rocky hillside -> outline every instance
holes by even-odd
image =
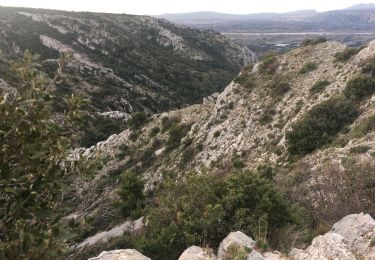
[[[150,122],[126,130],[88,149],[78,149],[73,153],[72,159],[82,155],[103,160],[102,171],[90,181],[84,180],[76,181],[76,194],[72,203],[76,205],[67,218],[78,220],[88,216],[102,226],[96,226],[96,231],[105,231],[125,220],[113,218],[114,211],[108,210],[109,202],[117,199],[116,188],[119,184],[119,177],[122,172],[130,170],[139,174],[146,183],[145,190],[152,197],[153,189],[168,175],[178,178],[192,172],[205,174],[209,172],[218,176],[225,176],[232,172],[254,169],[271,168],[271,177],[289,200],[309,209],[319,221],[330,225],[346,215],[363,211],[374,215],[373,199],[375,142],[375,70],[375,40],[363,48],[352,49],[335,42],[306,41],[302,47],[280,56],[269,55],[254,66],[247,66],[238,77],[221,92],[205,98],[202,104],[191,106],[180,110],[154,115]]]
[[[251,51],[234,44],[218,33],[180,27],[165,20],[142,16],[120,14],[84,13],[1,7],[0,12],[0,66],[0,77],[12,84],[11,79],[6,73],[7,67],[5,59],[12,59],[21,57],[26,49],[40,55],[44,70],[52,75],[56,67],[56,60],[62,52],[70,53],[72,57],[65,71],[68,77],[56,89],[57,96],[78,92],[90,101],[89,110],[93,117],[92,124],[88,126],[91,137],[84,145],[92,144],[107,137],[106,132],[113,133],[113,129],[120,124],[118,119],[128,119],[130,114],[141,111],[149,115],[182,107],[188,104],[201,102],[202,98],[223,89],[238,72],[242,66],[252,62],[257,58]],[[62,110],[61,104],[57,104],[57,112]],[[107,127],[100,123],[105,119],[110,119],[106,121]],[[96,132],[92,129],[95,124]]]

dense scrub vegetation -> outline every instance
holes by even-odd
[[[293,212],[291,207],[271,181],[266,178],[260,173],[245,171],[240,173],[236,173],[223,179],[209,174],[197,175],[193,174],[178,180],[167,178],[161,185],[157,191],[155,205],[146,209],[147,225],[142,234],[134,240],[134,247],[154,259],[177,259],[184,249],[192,245],[207,245],[217,248],[220,242],[230,231],[241,230],[256,239],[259,245],[267,247],[267,241],[276,240],[277,232],[282,227],[298,223],[297,216]]]
[[[265,74],[269,74],[271,75],[275,73],[279,66],[279,62],[278,62],[276,53],[274,52],[269,52],[263,56],[260,64],[259,65],[259,72]]]
[[[331,225],[345,216],[354,212],[366,212],[373,216],[375,213],[375,204],[372,202],[375,195],[375,174],[374,176],[375,165],[374,160],[369,159],[365,160],[359,160],[354,157],[343,158],[343,166],[333,161],[328,161],[315,170],[312,170],[316,165],[305,164],[301,163],[295,167],[288,182],[283,184],[282,187],[288,187],[286,192],[289,199],[293,201],[298,201],[307,206],[320,223]],[[310,180],[310,185],[306,185],[306,180]],[[314,194],[313,197],[306,196],[306,194]],[[309,201],[313,198],[314,202]]]
[[[306,74],[316,69],[317,69],[318,65],[314,62],[309,62],[304,65],[303,66],[300,70],[299,73],[302,74]]]
[[[128,122],[129,127],[133,129],[137,129],[143,125],[148,121],[148,119],[147,115],[143,112],[136,112],[131,115],[131,117]]]
[[[65,99],[67,108],[62,119],[57,123],[52,116],[51,99],[51,87],[61,75],[67,57],[63,56],[59,61],[59,69],[53,81],[49,80],[47,76],[36,69],[39,65],[36,57],[25,51],[24,59],[12,63],[12,72],[17,81],[18,98],[11,100],[7,100],[6,96],[0,96],[0,141],[1,145],[0,154],[0,259],[50,259],[62,252],[66,241],[69,237],[59,223],[63,190],[69,176],[81,172],[82,168],[74,163],[65,163],[66,156],[69,148],[73,122],[81,118],[80,108],[85,102],[75,95]]]
[[[328,40],[324,37],[317,37],[319,38],[311,39],[305,39],[301,44],[301,46],[305,47],[306,46],[315,45],[327,42]]]
[[[367,75],[373,78],[375,78],[375,55],[364,62],[362,68],[362,73]]]
[[[368,76],[361,75],[349,81],[348,82],[344,91],[344,95],[348,98],[353,100],[360,101],[364,98],[366,98],[372,96],[375,92],[375,80],[372,78]]]
[[[310,94],[318,94],[325,90],[325,89],[329,84],[330,86],[330,82],[327,80],[320,80],[316,82],[309,90]]]
[[[305,116],[293,126],[291,131],[287,133],[286,137],[289,146],[288,149],[291,155],[305,155],[326,144],[330,143],[337,134],[347,125],[353,122],[359,113],[355,105],[344,98],[333,98],[317,105],[307,112]]]
[[[126,172],[122,174],[121,183],[118,193],[119,198],[115,205],[120,208],[121,212],[124,217],[130,217],[133,219],[139,218],[142,214],[142,211],[144,207],[145,200],[143,192],[144,185],[141,179],[136,173],[132,172]]]
[[[355,48],[351,47],[347,47],[344,51],[336,53],[334,56],[335,58],[335,62],[345,62],[349,60],[352,56],[354,56],[360,52],[363,48],[364,47]]]
[[[285,94],[286,93],[290,90],[290,86],[289,82],[285,79],[280,78],[276,78],[269,86],[271,91],[271,96],[275,97],[279,97]]]
[[[77,140],[77,145],[88,147],[107,138],[112,134],[121,132],[125,125],[121,120],[108,118],[99,118],[95,115],[99,112],[117,111],[129,113],[133,111],[143,111],[149,114],[157,113],[180,108],[188,104],[199,103],[205,97],[222,90],[228,84],[244,65],[239,48],[234,47],[221,35],[212,31],[205,31],[176,26],[168,21],[128,15],[81,13],[34,9],[9,8],[1,7],[0,12],[3,33],[0,48],[1,55],[10,58],[14,58],[27,49],[40,54],[43,61],[43,70],[47,69],[53,73],[55,65],[50,61],[59,57],[58,51],[44,45],[39,36],[44,35],[60,42],[91,61],[106,67],[103,69],[77,62],[77,66],[66,66],[65,73],[68,77],[63,88],[58,88],[54,94],[57,98],[56,107],[62,108],[61,98],[67,94],[61,92],[83,93],[91,102],[85,109],[90,113],[80,131],[85,140]],[[177,37],[181,37],[184,47],[174,48],[169,38],[161,35],[160,30],[166,30]],[[38,21],[20,14],[20,12],[29,12],[37,15],[42,14],[48,16],[48,22]],[[62,33],[57,28],[63,28],[68,32]]]
[[[255,86],[254,78],[253,80],[252,77],[244,73],[240,74],[242,75],[237,76],[234,80],[234,82],[248,89],[253,89]]]
[[[92,114],[85,114],[79,127],[80,135],[76,136],[73,141],[76,143],[76,146],[83,147],[88,147],[92,146],[114,134],[117,134],[124,130],[128,125],[124,120],[120,119],[113,119],[100,116]]]

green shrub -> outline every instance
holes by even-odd
[[[351,153],[362,154],[360,153],[365,153],[371,149],[371,147],[366,145],[359,145],[361,146],[356,146],[351,148],[350,151]]]
[[[75,137],[73,141],[82,147],[90,147],[98,143],[98,142],[106,140],[110,135],[117,134],[123,131],[127,126],[125,121],[96,115],[92,114],[86,114],[83,119],[81,125],[80,123],[79,129],[82,134]]]
[[[255,87],[255,83],[254,79],[250,76],[242,73],[241,75],[237,76],[234,80],[234,82],[248,89],[253,89]]]
[[[301,74],[305,74],[310,72],[316,69],[317,69],[318,66],[317,65],[315,62],[309,62],[307,63],[300,69],[299,73]]]
[[[177,124],[182,120],[178,117],[174,116],[172,117],[164,116],[161,120],[161,129],[163,133],[169,129],[172,125]]]
[[[289,205],[282,195],[269,180],[262,178],[258,174],[247,171],[221,179],[214,175],[206,174],[185,176],[177,181],[173,179],[166,179],[157,190],[157,206],[148,209],[146,215],[148,223],[143,232],[135,241],[135,248],[153,259],[177,259],[186,248],[192,245],[204,243],[216,248],[224,237],[232,230],[241,230],[250,236],[255,237],[260,218],[267,227],[266,236],[272,236],[276,229],[280,228],[296,221]]]
[[[344,51],[336,53],[334,56],[335,58],[335,62],[344,62],[348,61],[351,57],[359,53],[363,48],[364,47],[356,48],[351,48],[349,47],[344,50]]]
[[[269,52],[262,58],[262,62],[259,65],[259,72],[265,74],[274,74],[278,68],[279,67],[279,63],[277,59],[276,54],[275,52]]]
[[[306,46],[315,45],[327,42],[327,39],[324,37],[317,37],[319,38],[311,39],[305,39],[301,44],[301,46]]]
[[[362,66],[362,73],[365,74],[369,75],[370,77],[375,78],[375,54],[374,56],[365,61]]]
[[[219,130],[218,130],[214,132],[214,138],[216,138],[220,136],[221,131]]]
[[[0,259],[53,259],[62,254],[66,248],[67,239],[71,236],[66,228],[62,228],[60,221],[63,214],[63,194],[69,186],[69,179],[90,170],[88,164],[79,168],[79,162],[64,163],[71,148],[72,131],[67,131],[75,128],[75,124],[83,117],[80,109],[85,102],[80,98],[74,95],[65,98],[66,110],[64,114],[56,120],[51,108],[52,98],[51,88],[61,77],[62,69],[69,58],[64,54],[57,62],[59,67],[54,81],[48,79],[47,75],[37,70],[40,66],[36,56],[25,50],[24,58],[11,62],[11,74],[17,84],[13,85],[18,89],[18,97],[14,100],[8,100],[5,95],[0,94],[0,203]]]
[[[240,169],[245,167],[245,163],[240,159],[242,158],[240,158],[236,156],[236,158],[235,156],[232,160],[232,166],[237,169]]]
[[[234,244],[230,244],[230,245],[226,251],[225,255],[222,258],[222,260],[246,260],[249,253],[249,249],[245,247],[237,245],[238,244],[232,243]]]
[[[270,86],[271,91],[271,95],[274,97],[278,97],[283,95],[289,91],[290,89],[290,83],[285,80],[276,80],[275,82],[274,80]]]
[[[301,99],[297,101],[296,104],[294,111],[295,114],[299,113],[301,110],[304,104],[304,101]]]
[[[146,123],[147,123],[148,119],[147,115],[143,112],[136,112],[131,115],[131,117],[128,122],[129,126],[133,129],[137,129]]]
[[[119,200],[115,202],[115,206],[119,208],[124,217],[131,217],[133,220],[141,216],[144,206],[144,202],[145,198],[143,193],[144,183],[136,173],[132,172],[125,172],[122,177],[120,187],[117,193],[119,197]]]
[[[156,127],[151,128],[150,133],[149,131],[149,135],[150,137],[154,137],[160,132],[160,128],[156,126]]]
[[[192,161],[196,153],[196,149],[194,147],[190,146],[190,147],[185,148],[181,156],[181,165],[184,165]]]
[[[334,98],[317,105],[307,112],[305,116],[293,126],[291,131],[286,134],[286,138],[289,146],[288,148],[290,155],[305,155],[326,144],[330,143],[337,134],[347,125],[353,122],[359,113],[354,105],[348,100],[340,98]]]
[[[371,78],[368,76],[360,75],[355,78],[348,81],[345,89],[344,90],[344,95],[348,98],[352,99],[353,100],[360,101],[365,98],[372,96],[375,92],[375,80]]]
[[[350,136],[353,138],[359,138],[365,135],[370,132],[374,131],[375,129],[375,114],[374,114],[367,117],[356,125],[353,128],[350,133]]]
[[[185,124],[174,124],[176,123],[172,124],[168,131],[167,149],[167,150],[171,150],[179,146],[182,138],[186,136],[186,135],[190,129],[190,126]]]
[[[317,81],[309,90],[310,94],[316,94],[320,93],[325,90],[325,89],[329,84],[330,86],[330,82],[327,80],[319,80],[321,81]]]
[[[271,122],[272,122],[273,117],[276,113],[275,108],[274,110],[273,104],[272,104],[265,106],[263,113],[259,119],[259,123],[262,125],[265,125]]]
[[[119,154],[118,152],[117,156],[119,159],[123,159],[125,156],[129,155],[130,152],[129,147],[127,144],[123,144],[119,146]]]

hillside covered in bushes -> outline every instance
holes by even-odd
[[[256,55],[248,49],[237,45],[218,33],[212,31],[192,29],[178,26],[164,20],[145,16],[79,12],[68,12],[52,10],[0,7],[0,77],[11,85],[16,84],[8,73],[8,61],[21,58],[26,50],[41,57],[40,68],[52,78],[56,68],[56,61],[62,52],[71,53],[70,61],[64,69],[65,79],[56,86],[54,110],[61,114],[65,108],[62,98],[73,93],[81,95],[90,101],[85,109],[89,112],[84,123],[81,127],[82,137],[77,141],[78,145],[87,147],[104,140],[112,134],[121,132],[132,113],[143,111],[147,116],[201,102],[204,97],[222,90],[240,70],[243,66],[256,60]]]
[[[79,249],[73,256],[78,258],[97,254],[104,250],[123,248],[134,248],[153,259],[176,259],[188,246],[195,245],[212,248],[214,252],[227,233],[237,230],[242,231],[254,239],[258,249],[265,251],[272,249],[287,255],[293,247],[305,248],[315,236],[326,233],[333,224],[349,214],[364,212],[374,216],[375,127],[374,86],[375,42],[355,50],[338,43],[319,40],[305,41],[301,47],[283,55],[269,53],[259,62],[248,66],[220,93],[209,96],[200,104],[158,115],[144,121],[134,116],[133,126],[88,149],[76,149],[71,158],[83,155],[102,161],[100,172],[91,179],[76,180],[72,192],[74,196],[68,218],[87,233],[76,241]],[[120,228],[142,215],[144,226],[140,231],[137,225],[142,219],[135,220],[137,231],[127,228],[121,229],[125,234],[112,235],[112,227]],[[130,194],[141,194],[135,198]]]

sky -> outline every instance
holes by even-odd
[[[154,15],[166,13],[177,13],[199,11],[212,11],[239,14],[244,14],[264,12],[283,12],[307,9],[314,9],[320,11],[332,10],[345,8],[355,4],[366,2],[366,0],[0,0],[0,6],[6,6],[29,7],[75,11],[86,11],[101,12]]]

